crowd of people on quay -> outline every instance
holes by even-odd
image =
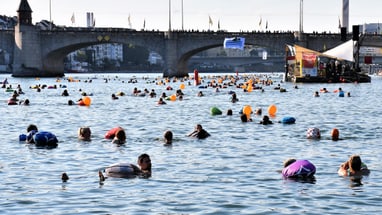
[[[143,153],[138,158],[137,165],[130,163],[119,163],[113,164],[99,171],[99,175],[100,181],[104,181],[108,177],[118,177],[127,178],[136,177],[149,178],[151,175],[151,160],[148,154]],[[249,78],[242,82],[238,83],[239,77],[226,77],[224,82],[222,78],[208,82],[204,87],[212,87],[217,92],[221,89],[229,87],[234,87],[245,92],[250,92],[255,89],[264,92],[263,86],[272,86],[274,82],[270,79],[259,79]],[[287,178],[310,179],[314,178],[316,171],[315,165],[308,160],[291,158],[285,161],[281,172],[283,177]],[[39,131],[36,125],[30,124],[25,131],[28,133],[19,135],[19,140],[24,141],[28,144],[34,144],[38,147],[56,148],[60,142],[54,133],[46,131]],[[340,165],[337,173],[341,176],[349,176],[356,179],[361,179],[363,175],[367,175],[371,172],[362,161],[359,155],[352,155],[348,160]],[[135,87],[131,94],[138,97],[146,96],[151,98],[155,98],[160,95],[157,101],[157,105],[164,105],[167,101],[182,100],[185,95],[183,92],[185,81],[182,81],[179,89],[177,89],[175,94],[167,95],[166,91],[175,90],[168,86],[164,92],[157,94],[154,89],[149,90],[145,89],[141,90]],[[251,114],[263,117],[258,123],[264,125],[271,125],[275,123],[269,118],[276,113],[276,107],[271,105],[268,109],[268,115],[263,114],[262,108],[256,108],[254,112],[250,106],[244,106],[240,112],[240,120],[244,123],[253,122]],[[25,94],[19,84],[15,90],[5,79],[1,88],[14,92],[8,101],[8,105],[20,104],[25,105],[30,105],[29,99],[18,99],[19,96]],[[103,137],[109,140],[114,144],[120,145],[126,143],[126,133],[124,128],[118,126],[109,130]],[[202,139],[213,138],[210,133],[205,130],[201,124],[196,124],[193,131],[185,135],[192,138]],[[78,128],[78,139],[82,141],[92,141],[92,132],[90,127],[85,126]],[[50,86],[42,85],[30,86],[38,92],[45,88],[58,89],[63,89],[61,96],[66,97],[70,96],[66,86],[62,84]],[[82,97],[75,102],[72,100],[68,100],[68,105],[82,105],[89,106],[91,102],[89,95],[83,92]],[[307,139],[318,139],[322,138],[321,133],[319,128],[313,127],[307,129],[306,136]],[[163,132],[162,142],[167,146],[173,145],[174,134],[170,129]],[[339,135],[339,131],[336,127],[331,132],[330,139],[334,141],[342,140]],[[233,90],[228,93],[230,102],[235,103],[239,102],[239,98]],[[291,117],[286,117],[277,123],[292,124],[296,122],[295,118]],[[339,97],[350,96],[350,92],[345,93],[340,87],[334,91]],[[119,96],[123,96],[127,93],[121,92],[111,94],[111,100],[117,100]],[[319,93],[330,93],[326,88],[314,92],[314,97],[320,97]],[[211,114],[222,114],[223,112],[217,108],[211,110]],[[273,90],[278,90],[281,92],[288,92],[278,84]],[[62,173],[62,181],[70,180],[68,174]],[[156,83],[164,85],[172,80],[161,80]],[[198,91],[196,97],[201,97],[205,96],[203,91]],[[228,109],[225,115],[232,116],[232,109]],[[187,85],[191,85],[189,81]]]

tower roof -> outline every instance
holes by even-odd
[[[32,10],[27,0],[21,0],[18,11],[16,12],[32,12]]]

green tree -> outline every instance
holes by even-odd
[[[125,62],[129,64],[138,65],[146,65],[148,60],[149,52],[146,48],[138,46],[135,46],[131,44],[129,44],[123,46],[123,62]]]
[[[88,56],[87,56],[85,51],[79,50],[78,50],[75,56],[75,60],[81,62],[87,62],[88,60]]]
[[[105,57],[102,61],[103,69],[110,70],[115,68],[115,63],[110,60],[109,58]]]

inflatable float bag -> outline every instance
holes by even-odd
[[[34,135],[33,138],[36,145],[37,146],[49,146],[53,147],[57,146],[58,141],[55,135],[49,132],[43,131],[41,132],[39,132]]]
[[[24,134],[20,134],[19,137],[19,141],[26,141],[27,137],[28,136]]]
[[[308,128],[306,135],[308,139],[317,139],[321,138],[320,131],[318,128],[312,127],[313,128]]]
[[[249,119],[252,112],[252,110],[251,106],[247,105],[243,107],[243,113],[246,114],[248,119]]]
[[[268,107],[268,112],[270,116],[271,114],[271,116],[276,114],[277,110],[277,109],[276,105],[273,104]]]
[[[290,116],[282,118],[281,123],[286,124],[294,124],[296,120],[294,117],[288,117]]]
[[[90,106],[91,102],[91,98],[87,96],[85,96],[82,101],[83,101],[85,106]]]
[[[315,174],[316,170],[316,168],[312,163],[307,160],[298,160],[286,167],[282,170],[282,175],[285,177],[311,177]]]
[[[133,177],[135,176],[135,172],[134,169],[131,164],[127,163],[118,163],[111,165],[112,166],[106,168],[105,171],[106,174],[111,177],[115,177],[126,178]]]
[[[117,131],[123,128],[120,127],[116,127],[111,129],[105,134],[104,138],[105,136],[105,139],[112,139],[114,138]]]
[[[210,109],[211,115],[221,115],[222,113],[222,112],[219,108],[215,107],[213,107]]]

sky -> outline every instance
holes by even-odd
[[[300,2],[303,1],[303,32],[325,32],[339,33],[339,23],[342,18],[342,0],[27,0],[33,11],[32,18],[34,23],[43,20],[51,20],[57,25],[80,27],[86,27],[86,12],[94,12],[95,27],[114,27],[129,28],[129,17],[133,29],[141,30],[145,22],[145,30],[158,30],[165,31],[169,29],[170,20],[172,29],[181,30],[183,22],[183,30],[218,30],[218,22],[220,25],[220,29],[232,32],[259,30],[282,31],[299,31]],[[351,31],[352,25],[361,25],[367,23],[379,23],[382,19],[382,14],[380,10],[382,4],[382,0],[350,0],[349,7],[349,26]],[[0,0],[0,15],[16,16],[20,0]],[[75,23],[70,22],[74,13]],[[209,18],[211,18],[212,25],[210,25]],[[183,3],[183,14],[182,11],[182,1]],[[171,12],[171,19],[168,18]],[[266,23],[269,24],[266,30]],[[171,10],[169,6],[171,1]]]

